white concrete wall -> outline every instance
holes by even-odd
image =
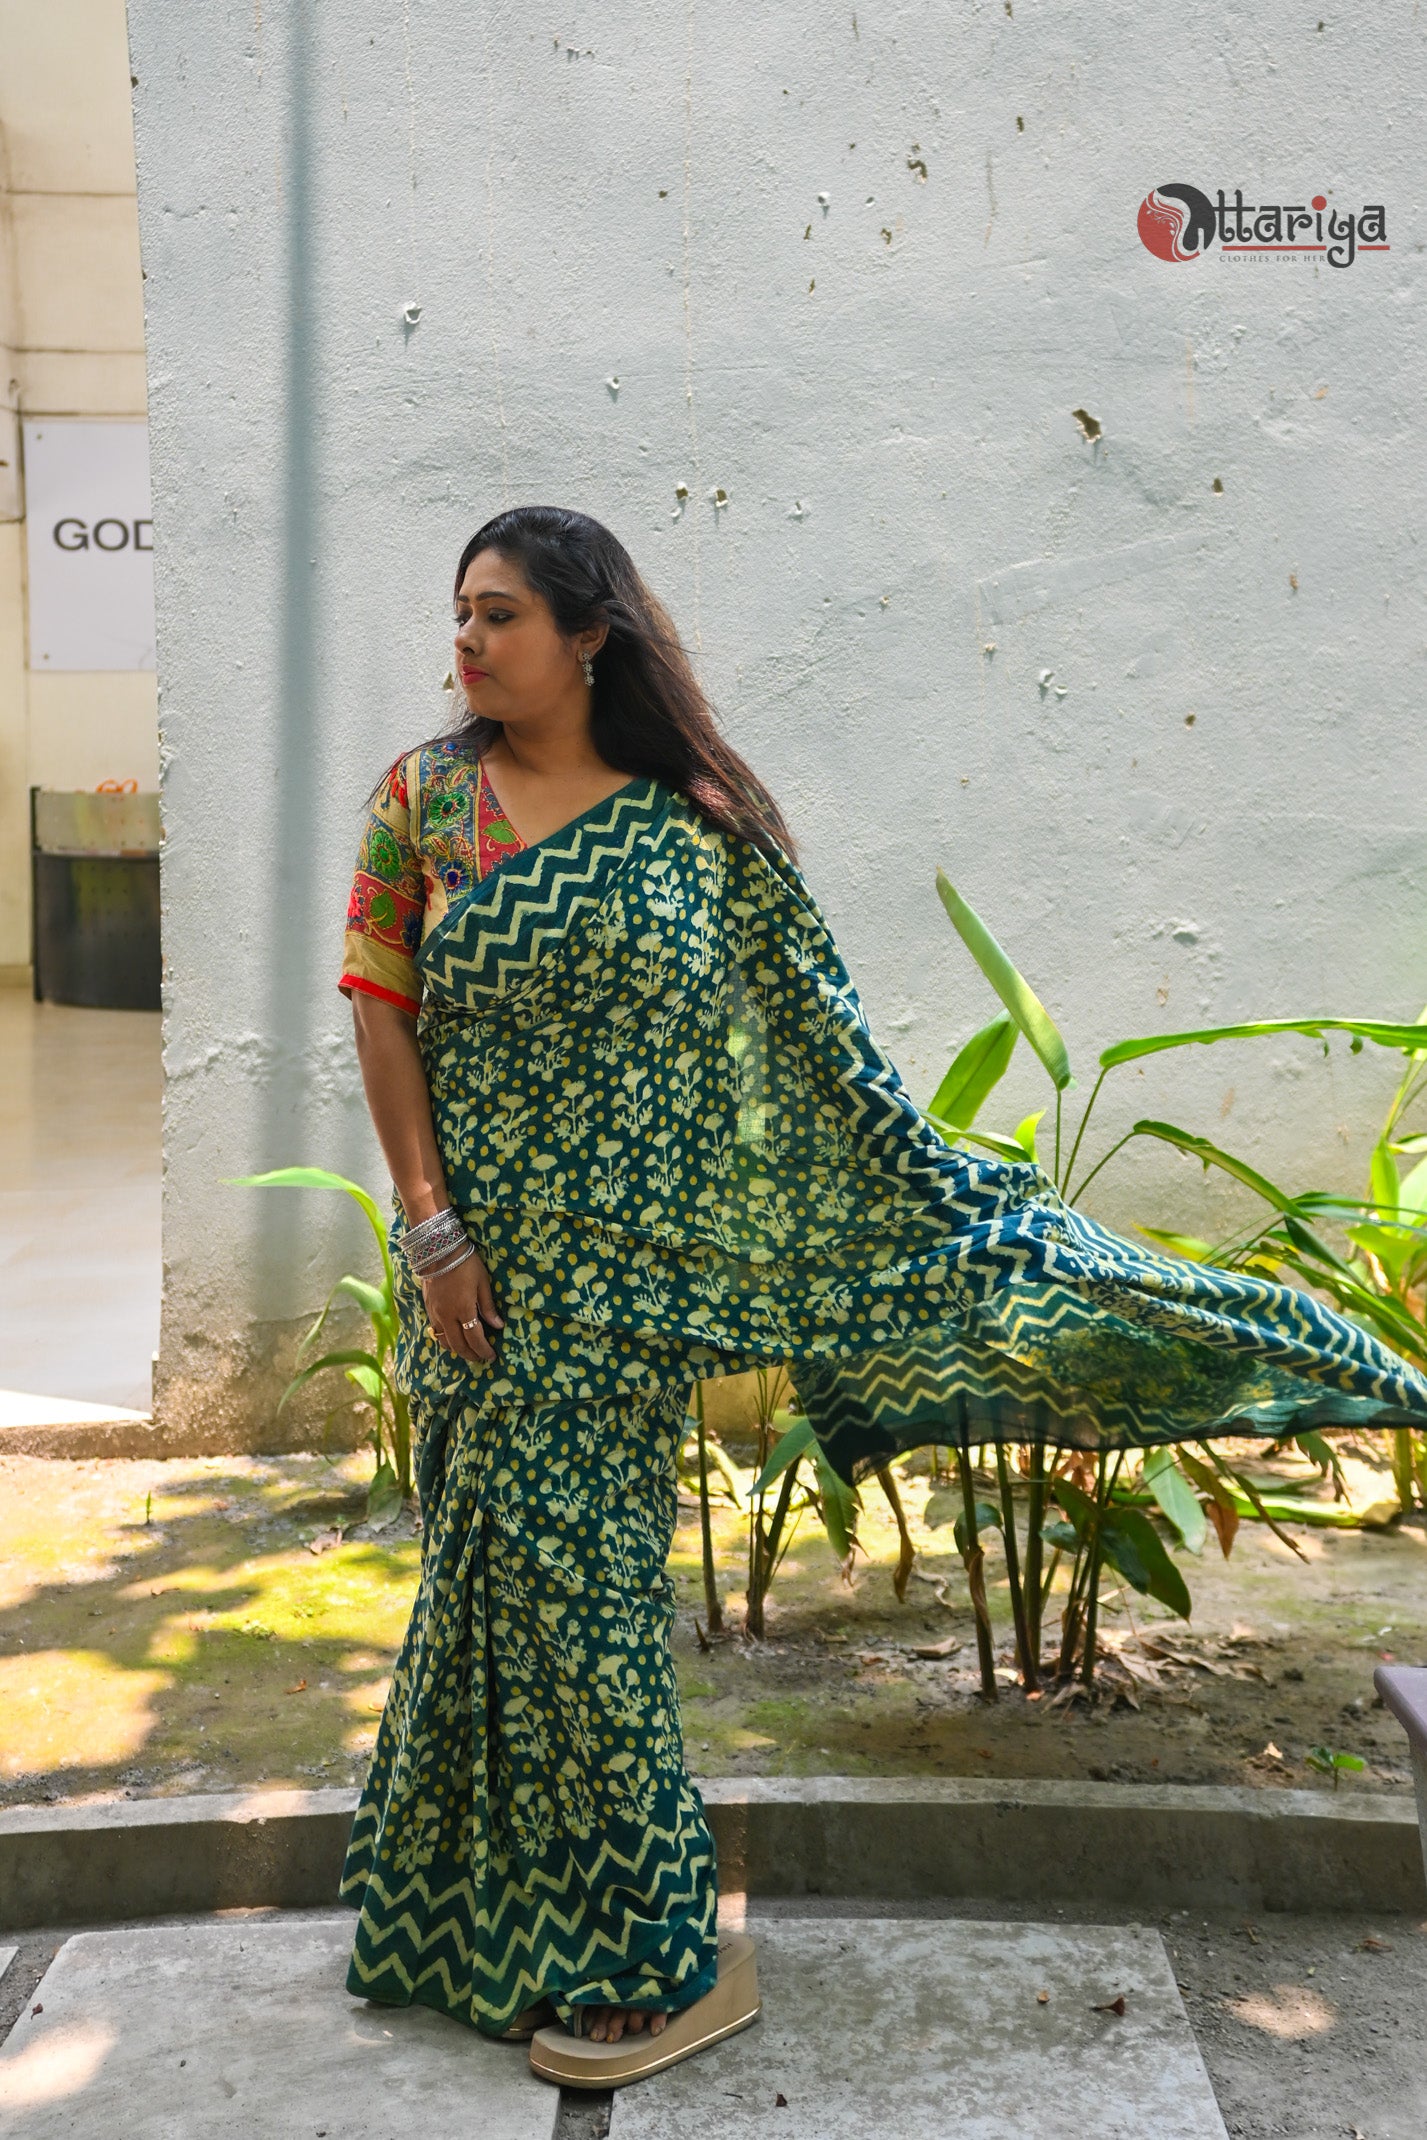
[[[30,958],[28,789],[32,785],[89,788],[102,780],[134,778],[147,790],[158,785],[156,680],[149,674],[28,674],[22,486],[17,417],[143,417],[146,406],[142,301],[125,10],[120,0],[0,0],[0,441],[0,660],[0,977],[24,979]]]
[[[195,11],[130,0],[150,353],[166,786],[170,1073],[164,1378],[188,1402],[262,1349],[265,1325],[312,1304],[337,1252],[317,1202],[281,1214],[218,1183],[241,1169],[306,1158],[379,1176],[333,976],[362,793],[395,753],[440,722],[451,566],[468,531],[509,501],[559,500],[605,518],[671,604],[732,735],[783,799],[872,1018],[920,1097],[992,1005],[933,895],[939,862],[992,922],[1063,1023],[1084,1084],[1100,1045],[1137,1030],[1315,1009],[1415,1016],[1427,994],[1421,445],[1424,22],[1405,9],[1321,24],[1301,9],[950,0],[631,9],[567,0],[550,16],[451,1]],[[1166,1059],[1123,1078],[1107,1127],[1142,1110],[1216,1134],[1291,1182],[1358,1180],[1392,1066],[1303,1043]],[[1158,262],[1136,240],[1136,206],[1152,185],[1180,180],[1278,200],[1385,201],[1393,249],[1340,273],[1304,260]],[[1194,1226],[1207,1211],[1197,1167],[1148,1152],[1095,1192],[1102,1214]],[[1024,1063],[998,1117],[1041,1102]]]

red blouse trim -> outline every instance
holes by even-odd
[[[344,974],[338,985],[341,992],[348,995],[354,992],[366,993],[400,1008],[414,1016],[420,1013],[420,1002],[385,988],[362,976]]]
[[[523,850],[526,844],[510,822],[488,780],[483,759],[479,762],[474,814],[474,823],[477,881],[481,881],[509,857]]]

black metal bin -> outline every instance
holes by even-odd
[[[35,998],[88,1007],[157,1010],[161,1002],[161,979],[158,796],[147,794],[66,792],[31,789],[33,900],[33,969]]]

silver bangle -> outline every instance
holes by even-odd
[[[467,1239],[465,1246],[450,1254],[446,1260],[432,1263],[425,1266],[415,1275],[422,1279],[445,1274],[474,1257],[477,1252],[474,1244]]]
[[[442,1265],[456,1251],[463,1251],[470,1245],[469,1238],[457,1212],[449,1206],[399,1236],[398,1244],[411,1270],[419,1277]]]

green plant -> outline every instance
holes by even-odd
[[[1342,1310],[1419,1367],[1427,1368],[1427,1156],[1427,1134],[1409,1127],[1427,1096],[1427,1046],[1412,1050],[1371,1157],[1365,1196],[1357,1199],[1312,1189],[1294,1196],[1205,1139],[1185,1140],[1184,1148],[1248,1186],[1268,1209],[1218,1242],[1141,1226],[1147,1237],[1191,1260],[1297,1278],[1328,1295]],[[1404,1510],[1427,1503],[1427,1436],[1409,1427],[1391,1429],[1392,1466],[1399,1503]],[[1345,1240],[1341,1252],[1323,1237],[1324,1225],[1335,1225]]]
[[[1363,1772],[1367,1765],[1362,1758],[1349,1752],[1334,1750],[1325,1745],[1318,1745],[1309,1749],[1305,1759],[1306,1764],[1319,1773],[1331,1775],[1334,1790],[1337,1790],[1342,1772]]]
[[[381,1275],[377,1284],[351,1273],[338,1279],[298,1349],[299,1362],[317,1342],[339,1297],[352,1301],[368,1317],[372,1338],[368,1348],[334,1349],[302,1365],[283,1392],[278,1409],[316,1376],[339,1368],[360,1397],[372,1409],[375,1468],[368,1495],[368,1520],[379,1520],[394,1513],[412,1491],[412,1455],[409,1403],[394,1377],[397,1318],[393,1290],[393,1271],[383,1218],[374,1199],[356,1183],[321,1168],[291,1167],[234,1180],[231,1185],[270,1188],[317,1188],[340,1191],[352,1199],[366,1216],[379,1250]],[[326,1416],[331,1421],[340,1405]]]
[[[1136,1137],[1158,1139],[1223,1168],[1270,1203],[1272,1216],[1242,1240],[1215,1248],[1183,1236],[1145,1231],[1162,1246],[1207,1260],[1293,1273],[1319,1285],[1410,1359],[1427,1361],[1419,1298],[1427,1259],[1427,1159],[1399,1182],[1396,1154],[1427,1149],[1427,1138],[1394,1142],[1394,1131],[1427,1084],[1427,1014],[1413,1024],[1328,1017],[1260,1021],[1119,1041],[1100,1053],[1098,1076],[1076,1123],[1067,1120],[1066,1095],[1075,1088],[1068,1049],[1051,1016],[979,916],[939,871],[937,891],[953,924],[1004,1008],[960,1048],[925,1112],[934,1126],[954,1142],[970,1142],[1012,1161],[1040,1161],[1039,1132],[1045,1109],[1027,1116],[1011,1134],[986,1129],[977,1119],[1024,1038],[1042,1065],[1054,1091],[1053,1152],[1045,1168],[1070,1202]],[[1061,1555],[1072,1559],[1056,1674],[1065,1677],[1078,1663],[1087,1685],[1094,1679],[1101,1578],[1111,1575],[1187,1617],[1190,1591],[1148,1514],[1153,1506],[1191,1552],[1200,1550],[1211,1524],[1226,1555],[1245,1516],[1268,1522],[1292,1546],[1280,1523],[1298,1509],[1272,1505],[1247,1473],[1209,1445],[1147,1452],[1137,1482],[1124,1479],[1124,1457],[1046,1461],[1045,1448],[1033,1444],[1022,1454],[1027,1513],[1024,1554],[1019,1545],[1005,1450],[996,1450],[997,1504],[978,1502],[970,1452],[961,1452],[958,1538],[976,1616],[983,1692],[994,1698],[995,1687],[980,1538],[989,1528],[999,1530],[1006,1560],[1021,1677],[1033,1689],[1041,1675],[1041,1621]],[[1289,1034],[1316,1037],[1347,1032],[1354,1054],[1367,1043],[1405,1053],[1409,1064],[1375,1162],[1374,1190],[1369,1205],[1313,1195],[1291,1199],[1245,1163],[1174,1124],[1143,1118],[1077,1175],[1077,1167],[1104,1082],[1118,1068],[1164,1050]],[[1335,1256],[1309,1222],[1327,1212],[1359,1219],[1359,1268]],[[1427,1488],[1425,1444],[1403,1429],[1408,1448],[1398,1452],[1398,1466]],[[1337,1478],[1336,1461],[1322,1435],[1301,1435],[1297,1445]],[[952,1506],[951,1494],[932,1494],[928,1521]]]
[[[724,1496],[745,1519],[747,1566],[743,1634],[755,1640],[766,1634],[766,1598],[804,1513],[815,1512],[846,1571],[855,1551],[860,1497],[831,1471],[804,1416],[778,1406],[780,1397],[790,1394],[786,1365],[755,1369],[755,1466],[751,1481],[740,1473],[705,1423],[703,1384],[695,1385],[685,1453],[692,1444],[699,1506],[705,1611],[710,1634],[722,1632],[725,1625],[715,1566],[711,1507],[716,1473]],[[913,1555],[904,1514],[899,1518],[904,1541],[899,1595],[903,1594]],[[808,1456],[810,1470],[800,1474],[799,1459]]]

